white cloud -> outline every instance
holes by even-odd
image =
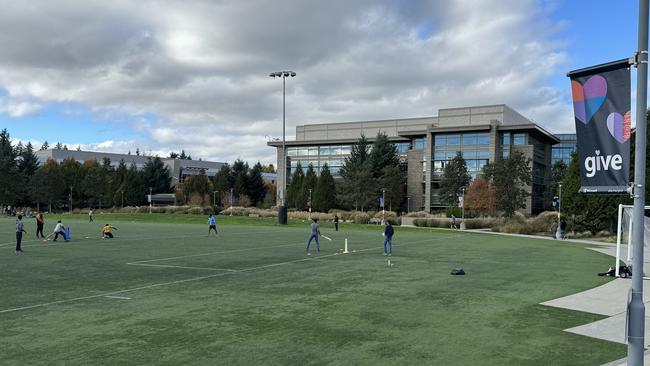
[[[35,102],[26,100],[17,100],[13,98],[7,97],[0,97],[0,113],[6,114],[11,117],[16,118],[23,117],[34,114],[40,111],[44,107],[39,103]]]
[[[240,158],[252,161],[275,162],[275,151],[265,146],[265,136],[281,136],[282,82],[267,76],[270,71],[293,69],[298,75],[287,80],[287,135],[293,135],[296,124],[436,115],[438,108],[483,104],[507,103],[553,131],[561,131],[567,120],[572,121],[566,92],[547,85],[567,59],[556,33],[561,24],[552,22],[544,3],[534,0],[419,2],[367,1],[215,1],[169,2],[141,1],[42,3],[37,8],[26,3],[0,0],[0,87],[24,103],[3,111],[14,116],[37,111],[44,104],[52,102],[76,102],[100,114],[130,115],[135,136],[131,141],[104,141],[105,149],[147,149],[165,154],[183,149],[196,156],[222,161]],[[141,121],[142,113],[160,117],[156,120]]]

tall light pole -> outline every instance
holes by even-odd
[[[382,188],[382,197],[381,201],[382,211],[382,224],[385,223],[385,193],[386,189],[384,188]]]
[[[561,225],[561,192],[562,184],[558,182],[558,196],[555,196],[554,199],[557,198],[557,207],[558,211],[557,220],[557,226],[555,236],[556,239],[562,239],[562,231],[560,227]]]
[[[121,207],[124,208],[124,192],[125,191],[121,190]]]
[[[312,204],[312,190],[310,187],[309,192],[309,197],[308,206],[309,214],[309,218],[311,221]]]
[[[232,216],[233,200],[234,200],[233,195],[233,188],[231,188],[230,191],[230,216]]]
[[[220,191],[216,190],[214,191],[213,192],[213,206],[216,207],[216,193]]]
[[[149,187],[150,191],[149,195],[150,211],[149,213],[151,214],[152,212],[152,187]]]
[[[281,174],[282,178],[282,186],[280,192],[280,204],[278,216],[279,222],[281,224],[287,224],[287,210],[285,200],[287,173],[287,169],[286,165],[287,161],[286,156],[286,88],[286,77],[295,77],[296,73],[292,71],[279,71],[270,73],[269,76],[274,78],[281,77],[283,82],[283,124],[282,147],[282,154],[281,154],[283,161],[281,166],[282,170]]]
[[[643,365],[644,357],[645,307],[643,301],[644,236],[644,218],[646,167],[645,162],[647,138],[647,101],[648,55],[648,36],[649,0],[639,0],[638,48],[637,53],[637,81],[636,104],[636,130],[634,182],[632,188],[632,193],[634,200],[632,232],[633,230],[633,270],[631,296],[628,305],[629,322],[627,338],[628,344],[628,365],[635,366]]]
[[[410,211],[410,196],[407,196],[407,213],[411,212]]]
[[[461,187],[461,199],[462,217],[460,227],[461,230],[465,230],[466,228],[466,226],[464,220],[464,204],[465,186]]]

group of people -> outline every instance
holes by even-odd
[[[310,246],[313,240],[316,244],[316,248],[313,255],[318,255],[320,249],[319,238],[321,235],[320,228],[320,224],[318,224],[318,218],[313,218],[310,227],[310,235],[307,241],[305,250],[307,255],[310,256]],[[384,247],[383,256],[392,256],[392,240],[394,233],[394,229],[391,223],[387,219],[382,235],[384,239],[383,245]],[[335,226],[335,231],[338,231],[339,218],[336,214],[333,221]]]
[[[43,241],[47,241],[53,236],[52,241],[57,241],[59,237],[63,237],[65,241],[69,240],[67,232],[68,228],[65,227],[61,220],[58,220],[52,233],[46,237],[43,232],[45,223],[44,216],[40,211],[35,215],[36,223],[36,237],[44,239]],[[23,215],[18,213],[16,221],[16,247],[15,249],[16,253],[23,253],[22,242],[23,234],[27,234],[27,232],[24,228]],[[118,229],[110,224],[106,224],[102,227],[100,239],[114,238],[113,231]],[[93,222],[93,214],[91,209],[89,212],[89,222]]]

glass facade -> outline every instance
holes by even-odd
[[[564,161],[568,165],[571,159],[571,153],[576,151],[576,145],[577,143],[575,134],[556,134],[555,136],[560,139],[560,143],[552,146],[551,159],[551,163],[552,165],[559,161]]]
[[[468,133],[438,134],[434,136],[433,157],[432,155],[433,170],[431,176],[432,183],[431,196],[431,204],[434,206],[444,205],[440,198],[440,185],[445,165],[452,160],[459,151],[465,160],[470,175],[474,178],[481,173],[483,168],[489,161],[489,152],[490,136],[488,132]]]

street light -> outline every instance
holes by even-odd
[[[560,227],[561,225],[561,193],[562,183],[558,183],[558,191],[559,189],[558,196],[558,223],[556,231],[556,239],[562,239],[562,232]]]
[[[382,188],[382,196],[381,200],[382,212],[383,217],[382,218],[382,224],[386,223],[385,222],[385,193],[386,189],[384,188]]]
[[[232,216],[233,202],[233,188],[231,188],[230,191],[230,216]]]
[[[461,199],[462,213],[462,218],[461,222],[460,227],[461,230],[465,230],[466,226],[465,227],[464,216],[464,203],[465,187],[461,187],[462,193]]]
[[[410,196],[407,196],[407,213],[411,212],[410,211]]]
[[[121,190],[121,207],[124,208],[124,192],[125,191]]]
[[[286,120],[286,77],[295,77],[296,73],[293,71],[279,71],[270,73],[269,76],[274,78],[281,77],[283,81],[283,126],[282,149],[282,157],[283,161],[282,168],[282,186],[280,192],[280,206],[278,215],[279,223],[282,224],[287,224],[287,210],[285,201],[286,183],[287,179],[286,158]]]
[[[214,191],[213,192],[213,206],[216,207],[216,193],[220,191],[216,190]]]
[[[149,212],[151,215],[152,211],[152,187],[149,187],[150,191],[149,198],[150,208],[150,212]]]
[[[312,190],[310,187],[309,192],[308,208],[309,210],[309,220],[311,220],[312,204]]]

